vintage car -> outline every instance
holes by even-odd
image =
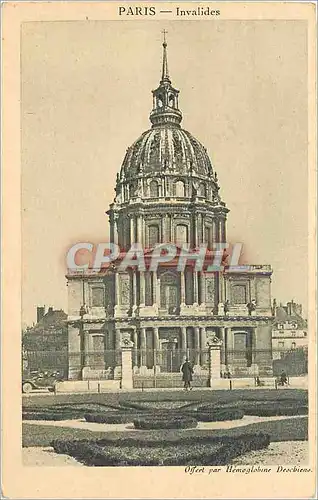
[[[55,384],[63,379],[62,375],[59,371],[47,372],[49,371],[42,372],[44,371],[35,371],[23,374],[22,381],[22,393],[28,393],[36,389],[47,389],[53,392]]]

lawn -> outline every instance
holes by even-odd
[[[123,403],[134,403],[132,404],[155,402],[172,402],[181,401],[187,404],[191,402],[209,403],[214,402],[220,404],[231,404],[237,402],[259,400],[257,401],[276,400],[278,401],[286,399],[299,404],[306,404],[308,401],[308,391],[300,389],[285,389],[281,388],[277,390],[271,389],[225,390],[194,390],[190,392],[186,392],[181,390],[165,391],[146,391],[120,392],[74,394],[56,394],[46,395],[36,394],[29,396],[24,395],[22,399],[24,408],[33,407],[40,407],[58,404],[91,403],[95,403],[118,406]]]
[[[270,435],[270,442],[283,441],[308,440],[308,417],[299,417],[251,424],[247,426],[222,430],[216,430],[210,431],[192,429],[186,430],[168,430],[121,432],[100,432],[36,424],[23,423],[22,436],[23,434],[22,443],[23,447],[49,447],[54,439],[66,440],[85,439],[94,440],[101,439],[111,441],[111,444],[117,443],[121,446],[126,440],[132,440],[142,447],[142,443],[149,444],[153,442],[171,441],[176,443],[182,439],[194,439],[215,436],[236,436],[249,433],[261,432]]]

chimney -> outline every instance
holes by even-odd
[[[288,316],[291,316],[292,314],[292,304],[293,303],[289,302],[287,304],[287,312]]]
[[[37,323],[41,321],[41,320],[45,314],[45,306],[38,306],[37,309]]]
[[[47,314],[52,314],[53,312],[53,307],[49,307],[48,310]]]

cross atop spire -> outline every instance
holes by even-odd
[[[168,33],[165,29],[162,31],[163,35],[163,58],[162,71],[162,75],[161,82],[167,82],[171,83],[168,70],[167,50],[166,34]]]

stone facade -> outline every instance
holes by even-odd
[[[220,196],[218,178],[204,146],[188,132],[181,128],[182,115],[178,105],[179,91],[172,86],[168,71],[166,45],[164,41],[162,77],[159,86],[153,93],[153,109],[150,115],[152,126],[127,151],[116,184],[116,196],[108,211],[110,226],[110,241],[118,244],[122,252],[118,260],[98,273],[92,270],[77,274],[71,272],[67,275],[69,299],[69,353],[69,379],[78,379],[94,371],[104,376],[111,363],[105,353],[120,349],[122,339],[128,336],[132,344],[132,364],[135,375],[150,374],[157,370],[179,371],[179,362],[190,353],[198,374],[208,368],[206,353],[209,339],[217,337],[220,341],[220,371],[234,374],[271,373],[271,324],[272,318],[270,288],[272,270],[268,265],[250,266],[234,270],[227,266],[220,270],[209,272],[206,267],[198,272],[189,262],[184,271],[178,271],[173,261],[160,265],[156,271],[131,268],[121,272],[120,263],[133,243],[139,243],[146,251],[146,260],[151,258],[154,246],[159,243],[173,243],[179,247],[186,243],[193,249],[204,243],[210,251],[217,243],[226,242],[226,222],[228,210]],[[175,366],[166,366],[164,355],[175,351],[181,353]],[[121,368],[113,357],[114,378],[119,377]],[[94,354],[94,367],[90,366],[90,352]],[[160,359],[150,355],[160,352]]]

